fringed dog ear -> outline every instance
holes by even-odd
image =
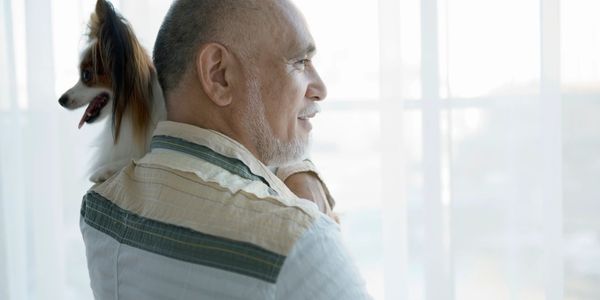
[[[88,37],[90,42],[91,41],[98,37],[100,28],[102,24],[105,21],[107,13],[113,9],[111,4],[104,0],[98,0],[96,4],[95,10],[90,17],[89,32]]]
[[[97,44],[91,49],[92,53],[92,60],[94,71],[97,73],[100,67],[104,70],[111,68],[107,65],[109,58],[111,45],[110,41],[106,41],[106,39],[109,34],[106,30],[104,25],[111,14],[115,15],[113,6],[108,2],[104,0],[98,0],[96,4],[95,11],[91,14],[88,26],[89,31],[88,34],[88,42]],[[104,42],[100,41],[105,38]]]
[[[97,37],[103,64],[111,75],[112,89],[114,93],[113,100],[112,125],[114,142],[118,142],[123,117],[126,112],[130,112],[135,137],[140,137],[139,143],[146,143],[141,138],[145,138],[150,116],[149,108],[152,97],[152,91],[151,74],[152,62],[138,41],[127,21],[118,15],[111,4],[103,0],[98,0],[96,8],[96,13],[99,24]]]
[[[118,136],[122,118],[127,108],[130,115],[135,137],[137,137],[136,141],[142,145],[146,144],[145,140],[150,121],[150,112],[151,102],[153,98],[152,83],[153,66],[150,58],[135,36],[130,26],[123,22],[123,34],[127,37],[123,39],[122,56],[125,60],[121,67],[122,72],[118,79],[113,82],[113,88],[115,92],[120,91],[118,99],[113,106],[113,115],[115,138],[115,143]],[[118,71],[118,68],[113,71]]]
[[[100,22],[104,21],[104,19],[107,13],[107,11],[112,10],[114,10],[111,4],[104,0],[98,0],[96,4],[95,10],[95,14],[96,14]]]

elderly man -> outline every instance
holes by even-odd
[[[157,36],[154,58],[166,101],[168,120],[159,124],[154,134],[151,152],[87,193],[83,200],[81,228],[86,246],[92,288],[96,299],[367,299],[365,285],[341,240],[338,226],[326,213],[330,212],[326,191],[312,165],[304,160],[311,126],[309,121],[318,111],[317,102],[326,98],[326,88],[311,62],[316,47],[300,12],[287,0],[175,0]],[[320,205],[321,211],[314,203],[298,197],[311,199]],[[270,168],[279,167],[277,177]]]

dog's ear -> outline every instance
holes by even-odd
[[[98,0],[96,4],[95,13],[95,14],[97,18],[100,23],[103,22],[106,16],[107,10],[111,9],[112,8],[108,6],[111,5],[104,0]]]
[[[151,72],[152,64],[151,60],[136,38],[130,25],[122,16],[117,13],[111,3],[104,0],[98,0],[96,4],[96,11],[91,15],[89,41],[95,41],[95,45],[92,51],[96,61],[95,65],[101,65],[104,71],[110,74],[113,93],[113,102],[112,125],[114,140],[115,144],[119,137],[122,118],[128,107],[132,108],[134,131],[139,132],[145,132],[149,118],[148,102],[152,97],[152,79]],[[138,134],[143,138],[146,134]]]
[[[105,23],[111,12],[114,10],[111,4],[105,0],[98,0],[96,4],[95,11],[90,15],[89,30],[88,37],[89,41],[99,38],[100,34],[100,29],[103,23]]]

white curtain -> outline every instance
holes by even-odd
[[[600,3],[596,0],[326,0],[295,0],[307,18],[318,47],[316,64],[329,89],[329,98],[323,104],[324,112],[314,120],[313,157],[336,197],[346,240],[376,299],[600,299],[600,145]],[[57,105],[58,96],[76,82],[79,52],[85,44],[85,25],[94,6],[94,0],[0,0],[0,299],[91,299],[83,246],[78,228],[80,198],[90,185],[84,175],[97,127],[76,128],[81,111],[67,112]],[[147,49],[151,49],[159,25],[171,1],[167,0],[121,0],[112,2],[132,24]]]

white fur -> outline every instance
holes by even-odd
[[[68,110],[73,110],[89,104],[96,96],[102,93],[108,93],[111,100],[114,94],[109,88],[99,87],[90,87],[83,84],[80,79],[74,86],[64,93],[64,95],[68,96],[68,100],[65,106]],[[108,104],[101,112],[100,116],[95,120],[100,120],[110,114],[111,110],[108,109]],[[109,105],[112,105],[112,101],[110,101]]]
[[[123,114],[118,142],[114,145],[113,140],[112,125],[110,121],[105,122],[105,127],[99,136],[95,155],[96,159],[92,166],[90,180],[95,183],[102,182],[110,177],[134,159],[138,159],[148,152],[153,132],[159,122],[166,119],[166,112],[163,97],[162,90],[158,82],[156,74],[153,74],[153,95],[150,120],[145,139],[146,143],[143,148],[139,147],[137,143],[135,143],[132,120],[130,118],[131,114],[127,112]],[[103,110],[101,116],[105,114],[105,111],[111,112],[112,98],[108,105]]]
[[[104,128],[94,144],[96,148],[94,161],[89,170],[90,180],[95,183],[103,182],[122,168],[132,160],[142,157],[149,149],[149,146],[153,132],[159,122],[166,119],[166,113],[162,90],[159,84],[156,73],[152,74],[152,84],[153,92],[152,107],[150,107],[150,123],[145,134],[145,144],[142,148],[135,140],[133,126],[131,118],[131,112],[127,111],[123,114],[121,124],[118,142],[114,143],[112,128],[112,120],[104,120],[111,117],[113,106],[113,94],[112,90],[106,88],[90,87],[84,84],[80,81],[63,95],[68,97],[65,108],[72,110],[88,105],[94,98],[102,93],[107,93],[109,96],[109,101],[101,111],[98,117],[83,127],[98,124],[104,124]],[[127,110],[131,109],[130,105]]]

